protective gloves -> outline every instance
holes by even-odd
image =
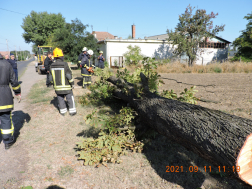
[[[17,95],[14,96],[17,98],[19,104],[21,101],[21,93]]]

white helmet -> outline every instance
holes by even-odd
[[[87,51],[88,50],[87,47],[85,47],[81,50],[83,51]]]
[[[87,51],[88,54],[92,56],[93,55],[93,51],[91,49]]]

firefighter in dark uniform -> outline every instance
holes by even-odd
[[[98,63],[98,67],[102,69],[104,69],[104,64],[105,58],[103,56],[103,51],[98,52],[100,53],[99,57],[97,58],[99,62]]]
[[[9,85],[10,83],[15,94],[19,100],[20,103],[21,99],[21,88],[16,78],[16,76],[13,70],[13,67],[5,60],[3,60],[3,57],[0,53],[0,128],[3,140],[3,142],[5,145],[5,149],[9,149],[14,143],[15,142],[14,137],[14,126],[12,120],[12,116],[11,111],[13,110],[14,106],[12,93]]]
[[[91,65],[90,61],[90,57],[93,55],[93,51],[92,50],[88,50],[87,53],[88,55],[83,57],[83,58],[80,65],[81,69],[81,74],[83,77],[83,86],[81,87],[86,88],[87,88],[87,86],[91,85],[91,73],[92,72],[88,71],[92,66],[94,67],[96,66],[92,65]]]
[[[10,55],[10,59],[8,61],[12,66],[15,74],[16,76],[17,81],[18,79],[18,75],[17,60],[15,58],[14,54],[11,53]]]
[[[84,47],[82,51],[83,52],[79,54],[78,59],[78,63],[80,66],[81,61],[84,57],[84,56],[88,55],[86,54],[88,49],[86,48],[88,47]]]
[[[50,88],[51,84],[49,77],[50,67],[53,62],[52,57],[52,52],[48,52],[47,55],[47,56],[44,62],[45,70],[47,75],[46,84],[48,88],[49,86]]]
[[[55,92],[57,95],[58,103],[60,114],[64,116],[67,111],[66,103],[65,102],[64,98],[66,97],[69,109],[69,114],[72,116],[76,114],[76,110],[73,93],[72,90],[74,87],[74,80],[73,80],[71,68],[69,66],[65,61],[64,63],[64,57],[62,50],[58,48],[56,48],[53,52],[54,59],[56,59],[56,61],[51,64],[50,73],[50,80],[53,84],[54,86]]]

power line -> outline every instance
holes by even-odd
[[[28,15],[26,14],[25,14],[13,11],[1,8],[0,9],[11,12],[23,15]]]

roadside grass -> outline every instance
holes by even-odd
[[[28,93],[28,98],[31,99],[31,103],[33,104],[42,102],[45,103],[51,99],[51,97],[49,93],[49,92],[54,90],[53,89],[52,87],[48,88],[45,87],[45,79],[44,79],[40,81],[34,85],[31,89],[29,95]]]
[[[220,188],[224,189],[235,188],[239,189],[244,186],[228,177],[220,177],[220,175],[211,175],[208,171],[204,171],[204,166],[211,166],[213,171],[218,171],[218,169],[198,156],[179,145],[158,134],[156,137],[151,138],[151,143],[145,146],[143,153],[130,153],[126,156],[121,156],[122,164],[110,164],[96,168],[92,166],[83,166],[83,161],[78,161],[76,156],[75,143],[80,141],[80,137],[95,137],[99,129],[90,126],[85,123],[85,117],[96,107],[101,114],[109,110],[111,114],[117,113],[117,109],[121,104],[116,103],[99,106],[81,106],[78,102],[78,97],[89,91],[81,88],[74,89],[76,107],[77,111],[77,115],[72,117],[68,114],[64,117],[60,115],[55,105],[57,103],[55,94],[52,88],[46,88],[44,79],[33,86],[29,94],[30,105],[26,108],[31,117],[30,121],[24,125],[19,141],[24,142],[29,152],[28,170],[24,173],[23,186],[31,186],[34,188],[47,188],[48,186],[55,185],[66,188],[167,188],[171,189],[176,188],[195,189],[200,187],[205,188]],[[182,166],[184,171],[175,172],[171,171],[167,171],[167,166]],[[73,74],[76,82],[80,80],[80,70],[73,70]],[[197,165],[199,172],[188,171],[191,165],[194,169]]]

